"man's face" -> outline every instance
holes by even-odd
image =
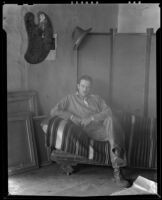
[[[85,97],[89,95],[91,90],[91,82],[90,82],[86,80],[81,80],[79,84],[77,85],[79,94],[83,97]]]

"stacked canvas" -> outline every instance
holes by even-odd
[[[128,164],[130,167],[145,168],[151,168],[156,169],[157,167],[157,122],[156,118],[145,118],[140,116],[134,115],[129,114],[131,113],[125,113],[121,112],[117,114],[120,122],[125,132],[125,143],[127,154]]]

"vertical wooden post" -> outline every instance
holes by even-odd
[[[112,106],[112,92],[113,76],[114,60],[115,44],[114,46],[115,40],[115,34],[117,33],[117,29],[116,28],[114,29],[110,29],[110,38],[111,36],[110,41],[111,39],[110,48],[111,48],[110,51],[110,65],[109,80],[109,86],[108,90],[109,100],[109,105]]]
[[[144,117],[148,117],[148,106],[149,90],[149,81],[150,65],[150,61],[151,45],[151,40],[153,32],[153,28],[148,28],[147,31],[146,49],[146,53],[145,68],[145,83],[144,98]]]
[[[135,115],[131,115],[131,127],[130,136],[128,148],[128,165],[130,166],[134,164],[135,163],[131,163],[132,159],[131,158],[132,152],[132,148],[134,133],[134,128],[136,121]]]
[[[78,71],[78,49],[75,49],[74,52],[74,65],[76,69],[76,85],[78,80],[79,77],[77,76],[79,76]]]
[[[149,168],[153,167],[152,166],[152,162],[153,148],[154,137],[153,132],[153,126],[154,118],[151,118],[151,122],[149,132],[150,130],[150,136],[149,134],[150,138],[149,137],[150,141],[150,148],[149,161]]]

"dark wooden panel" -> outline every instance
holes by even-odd
[[[93,85],[94,93],[98,94],[104,98],[107,102],[108,104],[109,98],[108,94],[109,92],[109,84],[110,64],[110,49],[111,51],[110,45],[111,41],[110,40],[111,36],[109,35],[97,34],[89,34],[85,39],[84,43],[81,44],[78,50],[78,61],[77,59],[78,65],[78,76],[80,76],[84,74],[88,74],[93,77],[94,81],[94,87]]]
[[[8,114],[14,113],[25,112],[29,112],[29,111],[34,115],[38,115],[37,100],[36,92],[32,91],[18,91],[16,92],[8,92],[7,99],[8,104],[7,106]]]
[[[132,112],[138,114],[142,116],[143,115],[144,103],[144,94],[145,66],[146,44],[146,36],[138,35],[139,36],[133,35],[118,35],[116,36],[115,49],[115,54],[113,74],[114,75],[113,80],[112,87],[113,87],[112,91],[113,95],[113,102],[114,106],[118,109],[122,109],[123,111]]]
[[[38,155],[38,161],[40,166],[47,165],[51,163],[49,151],[50,150],[46,148],[45,143],[45,134],[42,129],[40,125],[43,119],[45,119],[45,116],[39,116],[37,117],[33,117],[34,132],[36,140],[37,151]]]
[[[38,168],[37,151],[36,152],[35,139],[33,133],[32,119],[30,113],[22,113],[20,114],[16,113],[18,114],[13,114],[8,116],[8,168],[9,174],[15,174],[21,172],[27,171],[27,170],[35,168]]]

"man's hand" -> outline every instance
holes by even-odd
[[[47,133],[48,125],[43,125],[43,127],[42,127],[44,132]]]
[[[71,118],[71,121],[77,125],[81,125],[80,122],[81,122],[81,118],[77,117],[78,116],[71,115],[70,120]]]
[[[89,117],[81,120],[81,125],[84,127],[91,123],[94,119],[93,117]]]

